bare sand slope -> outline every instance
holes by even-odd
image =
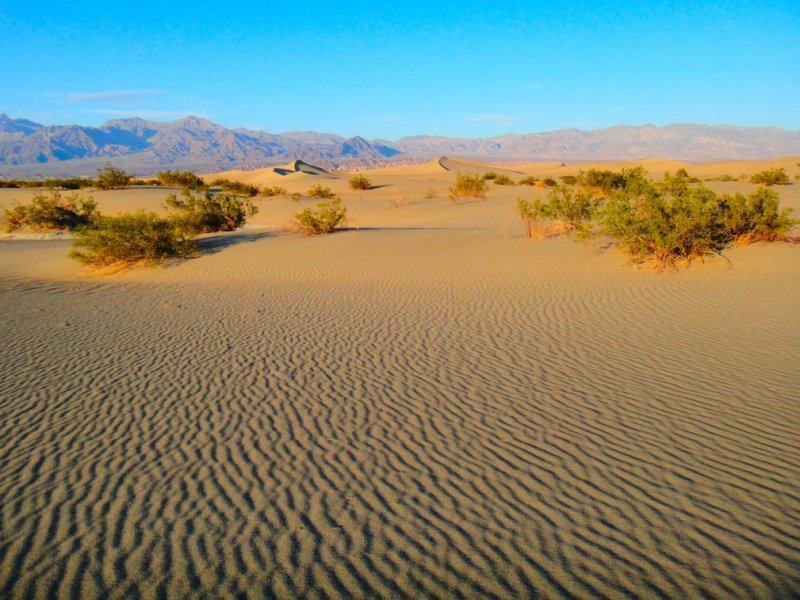
[[[311,239],[258,230],[204,240],[207,255],[164,268],[132,271],[106,279],[84,277],[65,258],[65,242],[0,242],[0,597],[313,597],[501,598],[544,597],[778,598],[800,594],[800,374],[800,253],[785,244],[732,250],[729,257],[670,277],[617,268],[621,256],[562,240],[505,239],[489,226],[482,229],[364,230]]]

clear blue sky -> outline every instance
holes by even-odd
[[[0,0],[0,112],[49,124],[98,124],[110,118],[138,115],[161,121],[193,113],[230,127],[250,127],[269,131],[312,130],[392,139],[411,134],[474,136],[628,124],[686,122],[771,125],[800,130],[800,0],[739,2],[434,2],[208,2],[29,2]]]

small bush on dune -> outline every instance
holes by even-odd
[[[449,193],[450,199],[454,202],[464,198],[477,198],[481,199],[486,198],[486,182],[481,176],[472,176],[465,174],[458,173],[456,176],[456,182],[454,186],[450,188]]]
[[[327,234],[333,232],[338,226],[346,224],[347,216],[347,211],[339,197],[335,197],[328,202],[323,201],[318,203],[316,209],[306,209],[294,216],[294,220],[293,227],[299,232],[311,235]]]
[[[307,195],[312,198],[331,199],[336,198],[336,194],[328,187],[317,184],[308,190]]]
[[[732,196],[724,196],[719,200],[720,218],[724,234],[724,241],[730,241],[738,245],[761,241],[768,242],[786,240],[797,221],[789,216],[792,212],[790,208],[779,209],[779,196],[773,191],[762,187],[758,190],[746,196],[739,194]]]
[[[551,191],[545,203],[538,199],[531,201],[518,199],[517,208],[525,230],[528,237],[542,238],[555,232],[568,233],[573,233],[579,238],[587,238],[591,236],[591,223],[600,202],[591,191],[575,191],[568,187],[559,186]]]
[[[370,181],[364,174],[359,174],[354,176],[349,179],[349,184],[352,190],[367,190],[371,189],[372,185]]]
[[[211,182],[211,186],[222,188],[226,192],[238,195],[252,197],[259,195],[260,190],[258,186],[245,183],[224,178],[219,178]]]
[[[288,193],[287,189],[279,186],[274,186],[270,187],[268,186],[261,189],[260,195],[264,197],[271,197],[283,195],[287,195]]]
[[[777,185],[787,185],[790,183],[789,178],[784,168],[776,168],[772,169],[768,169],[755,174],[750,179],[750,183],[761,184],[768,186]]]
[[[482,179],[485,181],[493,180],[497,179],[498,175],[498,174],[492,171],[488,171],[490,172],[487,172],[482,175]]]
[[[568,185],[573,186],[577,184],[579,180],[578,176],[570,175],[564,175],[559,177],[563,185]]]
[[[155,264],[172,257],[182,257],[194,254],[199,250],[196,242],[191,239],[191,233],[178,221],[160,217],[154,213],[141,211],[137,213],[125,214],[114,217],[99,217],[93,225],[79,228],[73,241],[70,257],[80,262],[94,267],[141,262]]]
[[[172,171],[162,171],[157,173],[157,180],[160,185],[165,186],[179,186],[185,189],[202,190],[208,188],[205,182],[201,177],[190,171],[182,171],[178,170]]]
[[[189,230],[199,233],[203,233],[223,231],[232,231],[245,224],[248,217],[257,213],[258,209],[250,202],[233,195],[205,193],[193,193],[187,189],[179,196],[171,193],[166,200],[167,208],[176,210],[181,213],[179,218]]]
[[[521,185],[534,186],[538,181],[539,180],[535,177],[531,176],[527,176],[519,181],[520,186]]]
[[[726,175],[722,175],[719,179],[719,181],[724,182],[733,182],[737,181],[737,179],[729,174],[724,174]]]
[[[105,190],[120,189],[129,185],[133,177],[129,174],[122,170],[114,167],[109,163],[102,168],[98,170],[98,174],[96,178],[95,183],[98,189]]]
[[[37,231],[57,231],[70,230],[90,223],[93,218],[97,216],[97,204],[91,197],[83,198],[77,193],[66,195],[54,190],[47,194],[43,193],[34,195],[31,202],[26,205],[18,205],[5,210],[5,229],[10,232],[22,228],[27,228]]]
[[[539,182],[538,185],[540,185],[544,188],[549,188],[556,187],[558,184],[556,180],[550,177],[546,177]]]
[[[516,183],[509,176],[502,174],[493,179],[496,185],[510,185],[512,186]]]

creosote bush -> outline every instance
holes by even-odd
[[[275,186],[267,186],[261,189],[260,195],[264,197],[272,197],[276,196],[287,195],[288,193],[287,189],[277,185]]]
[[[771,169],[768,169],[755,174],[750,178],[750,183],[761,184],[768,186],[777,185],[788,185],[790,182],[789,178],[784,168],[775,168]]]
[[[362,174],[357,174],[349,179],[349,184],[352,190],[369,190],[372,186],[371,182],[368,177]]]
[[[178,170],[172,171],[168,170],[157,173],[157,180],[160,185],[165,186],[179,186],[185,189],[202,190],[208,188],[205,182],[201,177],[190,171],[182,171]]]
[[[220,194],[213,194],[209,191],[198,193],[185,189],[180,196],[171,193],[166,200],[166,207],[180,212],[179,219],[188,230],[198,233],[203,233],[223,231],[232,231],[245,224],[248,217],[252,216],[258,212],[257,207],[250,202],[234,195]]]
[[[455,185],[449,189],[449,196],[452,201],[456,203],[459,199],[470,198],[477,198],[482,199],[486,198],[486,181],[480,176],[471,176],[467,174],[457,173]]]
[[[152,212],[141,211],[136,213],[123,214],[115,217],[99,216],[92,225],[81,227],[76,232],[70,257],[82,263],[95,267],[142,262],[155,264],[172,257],[182,257],[194,254],[199,250],[195,241],[191,239],[192,232],[188,231],[182,223],[176,220],[163,218]]]
[[[36,231],[58,231],[71,230],[90,223],[93,218],[97,216],[97,204],[91,197],[85,198],[80,196],[77,192],[65,195],[58,191],[53,190],[48,193],[42,193],[34,195],[31,202],[25,205],[17,205],[9,209],[5,209],[5,228],[9,232],[24,228]]]
[[[259,195],[260,190],[258,186],[232,180],[225,178],[219,178],[211,182],[211,186],[221,188],[226,192],[238,195],[252,197]]]
[[[495,185],[507,185],[512,186],[516,184],[509,176],[502,174],[495,176],[494,181]]]
[[[98,174],[94,183],[98,189],[105,190],[120,189],[129,185],[133,177],[124,171],[116,168],[108,162],[104,167],[98,170]]]
[[[518,183],[521,185],[534,186],[535,186],[538,181],[537,177],[531,176],[527,176],[526,178],[520,179]]]
[[[313,198],[332,199],[337,197],[335,193],[328,187],[317,184],[309,189],[307,195]]]
[[[778,194],[764,187],[749,195],[718,195],[682,171],[673,176],[667,173],[661,182],[649,182],[643,169],[637,168],[618,173],[596,171],[587,177],[595,186],[578,188],[559,186],[550,193],[547,202],[518,200],[518,212],[528,237],[544,237],[556,231],[572,233],[578,238],[588,238],[595,234],[606,235],[614,239],[617,246],[637,261],[650,263],[659,268],[674,268],[681,262],[689,263],[710,253],[718,252],[730,244],[785,240],[798,221],[790,218],[790,209],[780,209]]]
[[[346,224],[347,216],[347,211],[340,198],[336,196],[328,201],[317,202],[317,209],[306,209],[294,216],[293,228],[299,232],[311,235],[315,235],[331,233],[339,226]]]
[[[498,176],[498,174],[492,171],[488,171],[490,172],[487,172],[482,175],[482,179],[485,181],[495,180]]]

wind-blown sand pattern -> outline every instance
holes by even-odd
[[[87,277],[65,258],[68,242],[0,242],[0,597],[304,597],[787,598],[800,594],[800,309],[800,254],[791,245],[751,246],[675,275],[655,275],[619,268],[622,255],[562,239],[531,242],[515,231],[501,236],[512,203],[491,199],[453,208],[440,199],[392,210],[367,208],[373,190],[350,198],[364,229],[311,239],[264,229],[206,238],[204,256],[153,270],[134,270],[109,278]],[[267,201],[261,219],[279,214],[283,201]]]

